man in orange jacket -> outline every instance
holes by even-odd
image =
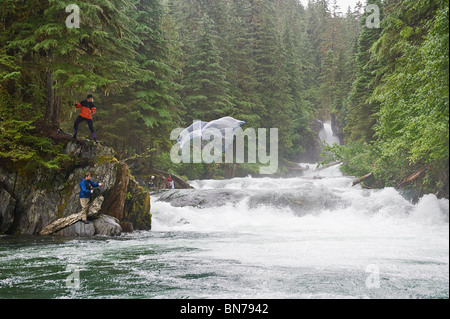
[[[93,96],[89,93],[86,100],[84,100],[79,103],[74,105],[77,109],[81,109],[80,115],[79,115],[75,121],[74,126],[74,133],[73,138],[77,137],[78,126],[82,121],[86,121],[91,132],[93,138],[96,143],[99,143],[96,138],[96,135],[93,126],[92,115],[96,113],[96,108],[95,108]]]

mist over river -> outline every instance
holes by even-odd
[[[80,238],[9,236],[0,237],[0,298],[449,298],[449,215],[448,200],[438,199],[433,195],[425,195],[415,206],[395,189],[369,190],[351,184],[353,178],[342,176],[337,166],[316,171],[311,164],[304,177],[290,178],[237,178],[229,180],[204,180],[191,182],[195,189],[172,190],[152,195],[153,231],[127,234],[117,238],[103,237]]]

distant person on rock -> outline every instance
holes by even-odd
[[[153,190],[155,189],[155,185],[154,182],[155,176],[151,176],[151,179],[148,185],[148,187],[151,189],[149,190]]]
[[[167,188],[172,189],[176,188],[174,186],[174,182],[172,178],[171,177],[173,176],[169,176],[167,179]]]
[[[79,103],[74,105],[77,109],[81,109],[80,115],[79,115],[75,121],[74,126],[74,133],[73,138],[75,139],[77,138],[78,126],[82,121],[86,121],[87,123],[95,143],[99,143],[96,138],[96,136],[93,125],[93,119],[92,115],[96,113],[96,109],[94,104],[94,100],[93,96],[89,93],[86,100],[84,100]]]
[[[85,173],[85,177],[81,180],[80,185],[81,190],[79,195],[81,207],[82,207],[81,214],[82,223],[89,224],[87,220],[87,215],[91,196],[94,192],[93,188],[97,187],[102,186],[102,183],[97,183],[91,180],[92,177],[90,172],[86,172],[88,173]]]

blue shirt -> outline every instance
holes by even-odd
[[[90,198],[91,194],[91,189],[94,187],[98,187],[99,185],[99,184],[90,180],[87,180],[83,178],[80,183],[80,186],[81,190],[79,196],[81,198]]]

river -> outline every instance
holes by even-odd
[[[320,170],[311,165],[303,176],[294,178],[238,178],[227,180],[205,180],[192,182],[193,190],[171,190],[152,197],[153,231],[125,234],[116,238],[106,237],[74,238],[24,236],[0,236],[0,298],[252,298],[449,298],[449,201],[430,195],[423,196],[417,204],[413,204],[402,194],[392,188],[369,190],[351,186],[353,177],[342,176],[338,165]]]

